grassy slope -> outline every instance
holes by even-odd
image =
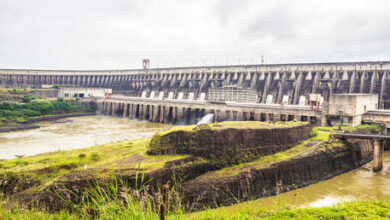
[[[218,123],[213,123],[205,124],[203,128],[218,129],[236,128],[237,129],[261,129],[282,128],[287,128],[308,124],[305,122],[295,122],[291,121],[287,122],[273,122],[267,123],[269,122],[249,121],[226,121]],[[167,131],[159,132],[158,134],[162,136],[172,132],[179,131],[194,132],[198,129],[196,129],[197,125],[188,125],[186,126],[176,126],[171,129]]]
[[[390,218],[390,201],[368,200],[370,201],[356,201],[338,204],[330,207],[316,208],[301,208],[279,207],[273,210],[265,209],[258,207],[241,204],[198,212],[183,214],[179,211],[178,213],[168,215],[166,219],[207,219],[211,220],[218,219],[386,219]],[[99,216],[95,216],[85,215],[63,211],[51,214],[43,211],[19,209],[10,210],[0,205],[0,219],[89,219],[159,219],[158,213],[150,211],[145,211],[138,209],[134,206],[130,206],[126,208],[120,208],[111,204],[106,204],[105,208]]]
[[[186,157],[186,155],[178,155],[150,156],[145,154],[147,144],[150,139],[141,139],[143,140],[130,141],[113,143],[86,148],[80,149],[53,152],[49,153],[45,153],[33,156],[16,159],[0,161],[0,174],[8,172],[28,174],[33,176],[42,181],[43,185],[47,185],[61,176],[74,170],[84,169],[85,164],[89,168],[106,169],[110,170],[119,169],[129,169],[135,170],[139,168],[145,168],[148,172],[163,167],[166,161],[180,159]],[[130,158],[135,155],[141,157],[143,161],[135,160],[134,162],[130,161],[126,161],[126,163],[120,163],[122,159]],[[49,172],[41,172],[45,170],[49,170]],[[70,169],[64,167],[72,167]],[[82,156],[83,153],[85,157]]]

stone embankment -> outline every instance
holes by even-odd
[[[314,140],[310,135],[311,128],[304,124],[299,123],[281,124],[256,122],[256,126],[241,124],[235,122],[235,126],[219,123],[206,126],[177,128],[167,132],[156,134],[148,146],[143,150],[153,154],[190,154],[180,159],[167,161],[160,167],[149,170],[116,168],[112,170],[107,166],[99,168],[73,170],[59,178],[51,184],[36,191],[28,190],[14,194],[14,198],[28,205],[43,206],[51,210],[59,210],[63,208],[69,208],[69,201],[74,204],[81,202],[88,188],[107,183],[112,180],[108,173],[115,175],[119,180],[120,187],[129,186],[135,188],[139,187],[142,181],[142,195],[151,198],[158,198],[159,188],[169,180],[174,185],[185,209],[190,211],[199,210],[205,207],[215,207],[278,194],[324,180],[356,168],[372,159],[372,147],[370,142],[362,140],[358,141],[341,142],[334,139],[329,139],[325,141]],[[146,155],[142,154],[129,154],[128,159],[133,157],[141,161],[147,158],[161,158],[165,156]],[[246,157],[243,164],[239,157]],[[267,160],[267,158],[277,158],[277,160]]]
[[[242,172],[232,175],[226,173],[223,177],[210,175],[206,177],[200,176],[184,184],[182,194],[182,201],[186,208],[192,210],[198,210],[204,207],[216,207],[236,203],[237,200],[242,201],[275,195],[321,181],[346,172],[356,168],[372,160],[372,147],[370,142],[359,140],[361,141],[347,142],[342,146],[332,147],[332,143],[325,143],[312,153],[299,156],[269,165],[262,168],[254,168],[248,167],[247,171]]]
[[[276,124],[264,123],[258,122],[259,127],[228,127],[228,128],[204,125],[200,127],[194,127],[194,129],[173,131],[163,135],[156,134],[150,142],[148,153],[153,155],[162,154],[188,154],[209,159],[222,165],[231,164],[236,164],[242,162],[249,162],[259,157],[272,154],[289,149],[300,142],[309,138],[311,127],[307,124],[303,123],[291,124],[290,126],[280,127]],[[260,125],[271,125],[264,128]]]

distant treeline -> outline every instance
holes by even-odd
[[[81,112],[94,111],[93,107],[88,107],[76,101],[64,101],[61,97],[56,100],[44,101],[34,101],[24,104],[18,104],[5,102],[0,104],[0,122],[9,122],[24,121],[34,117],[46,115],[57,114],[61,114],[75,112]]]

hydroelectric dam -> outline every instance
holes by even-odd
[[[144,65],[144,69],[118,70],[52,70],[0,69],[0,87],[9,88],[40,88],[52,85],[81,88],[111,88],[114,92],[113,97],[93,98],[97,103],[99,112],[108,115],[112,115],[166,123],[192,123],[198,118],[208,113],[214,113],[216,120],[256,120],[263,121],[294,120],[308,121],[314,124],[322,125],[342,121],[346,124],[359,124],[355,120],[369,119],[374,122],[380,116],[389,114],[386,109],[390,109],[390,80],[389,75],[390,61],[371,62],[300,63],[284,64],[186,67],[174,68],[150,68]],[[334,109],[329,104],[333,96],[338,94],[355,96],[364,95],[375,95],[369,100],[364,101],[364,111],[348,114],[348,107],[332,102],[338,108]],[[123,95],[116,95],[117,91]]]

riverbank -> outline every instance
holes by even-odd
[[[365,155],[364,146],[356,144],[352,148],[334,140],[329,142],[328,137],[331,129],[316,129],[310,133],[310,138],[294,146],[289,147],[279,152],[260,154],[257,159],[242,163],[235,164],[225,163],[223,169],[214,159],[195,155],[148,155],[147,151],[151,149],[156,150],[155,142],[150,146],[150,139],[126,142],[121,142],[76,150],[55,152],[30,157],[1,161],[0,176],[9,183],[4,186],[4,181],[0,181],[0,189],[7,189],[2,193],[8,193],[7,198],[13,200],[17,200],[26,205],[34,201],[34,206],[41,206],[54,210],[60,210],[70,208],[60,197],[69,198],[71,203],[78,204],[82,203],[85,191],[95,182],[102,184],[109,182],[112,176],[126,182],[126,186],[137,187],[137,183],[143,185],[143,193],[147,193],[152,201],[156,203],[159,193],[158,188],[168,181],[175,182],[175,192],[182,200],[184,210],[198,210],[205,206],[212,207],[231,204],[260,197],[274,195],[323,180],[355,168],[369,160],[368,150]],[[155,137],[166,144],[164,136],[176,137],[175,132],[191,132],[195,139],[182,139],[196,147],[196,133],[215,135],[212,131],[225,133],[227,129],[235,129],[239,128],[249,137],[255,140],[256,129],[276,129],[280,126],[287,129],[302,125],[270,123],[265,128],[263,123],[236,122],[232,124],[211,124],[211,131],[207,126],[197,127],[174,128],[170,131],[158,133]],[[218,142],[214,142],[216,153],[221,150],[217,148]],[[210,187],[215,189],[213,195],[209,194]],[[234,131],[236,135],[240,136],[239,131]],[[228,185],[230,191],[224,191]],[[294,168],[305,172],[294,171]],[[252,191],[254,186],[258,191]]]
[[[52,121],[68,117],[74,117],[88,115],[95,115],[96,106],[92,103],[82,103],[75,100],[64,100],[60,98],[56,100],[46,100],[34,101],[27,103],[23,104],[15,103],[7,103],[9,102],[0,103],[0,132],[5,132],[38,128],[40,127],[34,123],[45,121]]]
[[[15,122],[7,124],[2,124],[0,127],[0,133],[3,132],[7,132],[24,130],[33,129],[39,128],[40,126],[35,124],[35,123],[45,121],[52,122],[50,121],[55,121],[60,119],[74,117],[89,116],[96,115],[96,113],[92,112],[75,112],[73,113],[50,115],[40,116],[31,118],[25,121],[19,122]]]

